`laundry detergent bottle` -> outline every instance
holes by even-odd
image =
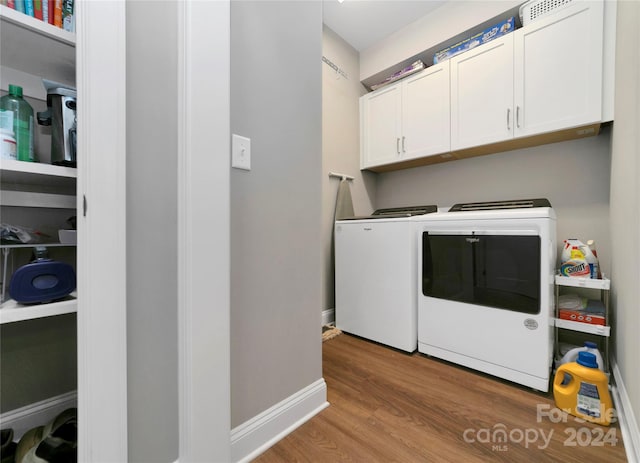
[[[553,393],[556,406],[566,412],[585,420],[602,425],[609,425],[614,415],[612,400],[608,388],[608,379],[605,373],[599,369],[595,355],[591,352],[581,351],[578,355],[577,361],[564,364],[558,367],[554,380]]]

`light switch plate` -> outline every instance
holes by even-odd
[[[233,134],[232,137],[232,167],[245,170],[251,170],[251,142],[249,138]]]

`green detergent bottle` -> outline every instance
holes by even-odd
[[[34,112],[32,107],[27,101],[23,99],[23,91],[22,87],[10,84],[8,94],[0,98],[0,129],[6,129],[10,130],[14,133],[17,145],[16,148],[17,160],[35,162],[34,149]]]

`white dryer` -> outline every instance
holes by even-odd
[[[336,327],[343,331],[411,353],[417,349],[417,277],[418,259],[415,217],[438,211],[436,205],[376,210],[372,216],[335,221],[335,307]]]

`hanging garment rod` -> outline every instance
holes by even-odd
[[[340,178],[343,180],[349,180],[353,181],[355,177],[344,174],[332,172],[329,172],[329,177],[333,177]]]
[[[335,64],[323,55],[322,60],[324,62],[337,72],[336,73],[341,75],[342,76],[346,79],[348,79],[348,77],[347,73],[340,68]]]

